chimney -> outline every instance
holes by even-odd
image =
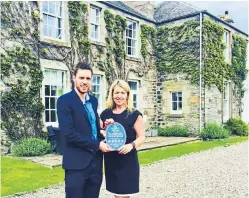
[[[228,11],[225,11],[225,15],[223,16],[220,15],[219,18],[230,24],[235,22],[229,17]]]
[[[141,14],[148,18],[153,18],[154,14],[154,1],[123,1],[123,3],[124,3],[128,6],[136,11]]]

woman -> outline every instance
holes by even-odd
[[[122,80],[116,80],[111,86],[109,91],[109,95],[107,101],[107,109],[102,112],[100,124],[102,128],[106,129],[107,126],[112,123],[115,122],[122,124],[126,131],[127,139],[126,144],[121,147],[118,151],[108,152],[110,153],[104,153],[105,166],[106,188],[108,192],[115,196],[115,198],[128,198],[133,195],[137,194],[139,191],[139,165],[136,148],[143,144],[145,139],[145,133],[143,123],[142,115],[139,111],[134,109],[132,102],[129,84]]]

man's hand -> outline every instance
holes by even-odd
[[[110,119],[106,119],[104,123],[105,127],[106,129],[110,123],[111,124],[115,122],[111,117]]]
[[[109,152],[114,150],[110,148],[105,142],[105,140],[104,140],[102,141],[101,141],[99,145],[99,149],[103,152]]]
[[[100,130],[101,135],[105,138],[106,136],[106,131],[102,130]]]

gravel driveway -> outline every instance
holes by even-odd
[[[141,192],[138,198],[244,198],[248,197],[248,142],[246,142],[226,147],[220,147],[209,150],[183,156],[164,161],[157,162],[153,164],[141,167]],[[64,184],[60,184],[47,189],[43,189],[31,194],[26,194],[18,197],[19,198],[64,198]],[[106,195],[104,190],[105,182],[103,182],[101,190],[100,198],[106,198],[111,197]],[[11,196],[13,197],[18,198],[15,196]]]

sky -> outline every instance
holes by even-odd
[[[247,1],[183,1],[185,2],[193,5],[204,10],[206,10],[210,13],[216,16],[220,15],[224,15],[226,10],[229,12],[229,15],[232,20],[233,18],[234,23],[232,23],[233,26],[248,34],[248,16],[249,2]],[[157,1],[156,4],[163,2],[164,1]]]

